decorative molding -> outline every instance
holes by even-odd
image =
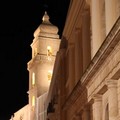
[[[112,29],[106,38],[104,42],[94,57],[91,61],[90,65],[89,66],[86,70],[84,74],[81,79],[82,82],[89,82],[85,80],[87,80],[92,78],[92,77],[100,67],[104,61],[105,61],[108,56],[113,50],[113,49],[120,40],[119,37],[120,39],[120,16],[118,20],[119,21],[117,21]]]
[[[81,92],[83,92],[82,89],[83,86],[87,86],[86,85],[91,79],[98,70],[103,63],[107,58],[111,52],[112,52],[114,47],[116,46],[119,41],[120,43],[120,16],[116,22],[108,35],[100,48],[94,57],[91,61],[90,65],[88,67],[84,73],[81,79],[81,81],[80,79],[71,93],[68,97],[66,101],[63,106],[63,109],[68,109],[79,97]]]
[[[41,64],[46,63],[50,64],[54,64],[55,60],[55,56],[53,55],[51,56],[51,60],[48,60],[48,56],[43,54],[38,54],[30,61],[29,61],[27,65],[28,65],[28,69],[27,67],[28,70],[37,63]]]
[[[107,87],[110,88],[111,88],[115,87],[116,89],[118,81],[116,80],[110,79],[109,78],[106,82]]]
[[[98,94],[95,94],[91,97],[93,98],[95,102],[102,101],[102,95]]]

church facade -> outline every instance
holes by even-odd
[[[48,109],[47,116],[49,120],[120,120],[120,0],[71,0],[64,29],[61,40],[60,48],[57,55],[56,60],[57,60],[54,69],[54,74],[52,78],[50,89],[48,93],[48,100],[47,98]]]
[[[15,113],[11,120],[120,120],[120,0],[71,0],[70,2],[66,20],[61,40],[59,37],[57,27],[50,23],[49,18],[46,12],[43,17],[43,21],[34,33],[34,39],[31,45],[32,51],[32,59],[28,62],[29,80],[29,88],[28,92],[29,98],[29,103]]]

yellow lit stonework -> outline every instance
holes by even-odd
[[[45,14],[42,19],[44,21],[48,21],[49,20],[49,16],[48,16],[46,11],[45,10]]]
[[[49,120],[53,120],[57,119],[62,120],[120,120],[120,0],[71,0],[68,12],[65,23],[64,30],[63,30],[61,43],[59,51],[57,53],[56,59],[53,71],[53,75],[49,90],[47,102],[48,107],[47,118]]]
[[[35,73],[33,71],[32,76],[32,86],[35,86]]]
[[[61,40],[62,39],[59,39],[58,31],[58,27],[54,25],[49,21],[49,17],[47,14],[47,12],[46,11],[43,17],[42,22],[35,31],[34,34],[34,38],[32,44],[30,45],[32,49],[32,57],[30,61],[28,63],[27,70],[28,68],[30,79],[29,77],[29,82],[28,97],[29,101],[28,105],[19,111],[15,115],[13,118],[10,119],[19,120],[21,116],[21,113],[24,113],[24,120],[46,120],[47,118],[46,110],[47,112],[46,100],[50,84],[51,83],[52,73],[54,66],[56,55],[58,51]],[[54,53],[53,51],[54,49]]]
[[[52,70],[48,70],[48,80],[51,81],[52,75]]]
[[[32,107],[36,106],[35,105],[35,96],[32,96]]]
[[[36,56],[38,51],[37,52],[37,48],[35,48],[34,51],[34,56]]]
[[[59,39],[58,31],[57,27],[50,23],[49,18],[46,11],[43,19],[42,24],[38,27],[34,33],[34,39],[31,45],[32,49],[32,54],[37,46],[38,51],[38,55],[32,57],[28,64],[28,68],[30,75],[35,71],[35,87],[31,87],[31,77],[29,80],[30,84],[28,92],[29,94],[29,103],[22,111],[18,111],[18,114],[14,114],[14,120],[19,120],[21,113],[24,112],[24,120],[77,120],[120,120],[120,11],[120,0],[71,0],[69,9],[64,28],[62,35],[62,40]],[[46,60],[47,57],[52,59],[52,61]],[[52,70],[53,72],[53,78],[52,75]],[[61,45],[59,44],[61,40]],[[30,109],[33,108],[33,111]]]
[[[47,46],[47,52],[48,60],[52,60],[51,59],[50,57],[52,56],[52,50],[51,46]]]

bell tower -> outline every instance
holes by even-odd
[[[29,88],[28,92],[29,96],[30,116],[30,120],[33,120],[35,117],[35,110],[37,102],[37,100],[36,99],[48,91],[51,80],[52,74],[53,69],[56,56],[56,54],[59,49],[60,41],[58,33],[58,27],[54,25],[49,21],[49,17],[46,11],[44,15],[43,14],[42,22],[35,31],[34,33],[34,37],[33,41],[31,45],[32,51],[32,57],[30,61],[29,61],[27,65],[28,65],[29,77]]]

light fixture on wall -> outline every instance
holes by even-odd
[[[52,70],[48,70],[48,80],[51,81],[52,75]]]
[[[37,48],[35,48],[34,51],[34,56],[36,56],[38,52]]]
[[[47,54],[48,60],[51,60],[52,53],[52,49],[51,46],[47,46]]]

